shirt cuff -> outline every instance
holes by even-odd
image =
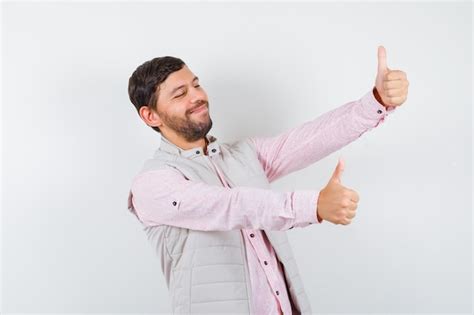
[[[293,227],[305,227],[311,224],[318,223],[322,223],[317,220],[316,211],[319,194],[319,191],[309,190],[299,190],[293,192],[293,207],[295,215],[295,219]]]
[[[364,95],[362,97],[360,100],[363,108],[367,116],[375,120],[379,120],[379,123],[384,121],[385,117],[387,116],[396,110],[396,106],[388,106],[386,107],[379,103],[375,97],[373,93],[373,89],[372,89]]]

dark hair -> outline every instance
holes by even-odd
[[[157,111],[157,103],[159,92],[159,85],[166,80],[170,74],[183,68],[185,64],[181,59],[170,56],[161,56],[145,62],[135,70],[129,79],[128,92],[130,100],[135,107],[138,113],[142,106],[148,106],[153,110]],[[151,126],[155,131],[160,132],[160,128]]]

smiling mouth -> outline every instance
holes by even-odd
[[[206,104],[204,104],[200,106],[192,111],[191,112],[191,113],[198,112],[199,112],[205,109],[206,108],[207,108]]]

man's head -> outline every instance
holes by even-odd
[[[209,104],[207,94],[200,85],[198,79],[181,59],[170,56],[164,56],[155,58],[144,63],[135,70],[129,80],[128,92],[130,99],[142,120],[156,131],[161,133],[165,136],[175,134],[189,142],[193,142],[205,137],[213,125],[209,113]],[[204,105],[204,109],[194,112],[200,105]]]

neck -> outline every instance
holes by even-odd
[[[208,141],[206,137],[204,137],[198,140],[193,142],[189,142],[184,139],[181,137],[175,134],[166,134],[166,135],[162,133],[162,136],[172,143],[184,150],[192,149],[193,148],[198,147],[202,148],[205,155],[207,155],[207,149]]]

